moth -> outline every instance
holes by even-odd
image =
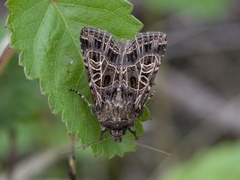
[[[116,41],[113,36],[106,31],[88,27],[84,27],[81,31],[80,38],[82,53],[91,91],[93,102],[95,104],[90,104],[85,97],[75,90],[70,89],[82,97],[84,101],[88,104],[92,111],[99,121],[101,125],[101,139],[104,132],[109,131],[115,142],[121,142],[123,136],[128,129],[135,137],[137,140],[136,132],[134,129],[134,124],[138,118],[142,113],[147,101],[151,95],[150,90],[154,83],[154,80],[164,55],[167,45],[166,34],[162,32],[147,32],[138,34],[133,40]]]

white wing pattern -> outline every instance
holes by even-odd
[[[117,42],[108,32],[93,28],[86,27],[82,29],[80,38],[82,51],[84,62],[89,80],[89,84],[94,103],[92,111],[100,121],[102,129],[102,133],[108,130],[116,142],[120,142],[127,129],[135,135],[134,124],[138,117],[142,114],[144,106],[149,96],[151,88],[154,82],[155,77],[160,65],[167,45],[166,34],[161,32],[152,32],[140,33],[131,41]]]

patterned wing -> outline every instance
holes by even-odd
[[[135,39],[131,41],[126,45],[124,57],[124,63],[125,69],[124,78],[128,88],[128,92],[133,92],[132,102],[136,109],[142,110],[148,98],[150,89],[154,82],[155,77],[161,63],[161,61],[164,55],[165,51],[167,45],[166,34],[161,32],[147,32],[145,33],[141,33],[135,37]]]
[[[100,30],[92,28],[82,28],[80,39],[83,57],[89,80],[89,84],[91,91],[94,103],[96,108],[99,109],[102,107],[104,101],[108,94],[112,94],[111,92],[107,92],[103,89],[109,88],[108,89],[113,91],[115,89],[112,87],[116,83],[115,80],[117,75],[116,64],[119,64],[120,58],[120,51],[118,43],[114,39],[110,34],[105,31]]]

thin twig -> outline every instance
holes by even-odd
[[[75,144],[74,141],[74,136],[70,133],[69,132],[70,146],[71,150],[69,156],[69,166],[68,171],[70,179],[71,180],[76,180],[76,163],[74,149],[75,151],[74,144]]]

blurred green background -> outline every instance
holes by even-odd
[[[128,153],[122,158],[117,157],[110,160],[101,155],[97,157],[93,156],[89,148],[76,151],[77,169],[77,179],[131,180],[129,179],[148,180],[158,179],[163,180],[226,180],[240,180],[240,68],[240,0],[223,0],[201,1],[187,0],[183,1],[171,0],[130,0],[134,6],[133,15],[144,23],[143,31],[163,31],[167,33],[168,39],[168,46],[166,54],[153,88],[156,92],[149,107],[152,115],[152,120],[144,123],[145,135],[141,138],[140,142],[169,152],[173,155],[168,156],[140,147],[133,153]],[[46,96],[41,95],[38,82],[26,80],[23,72],[23,68],[18,65],[18,54],[10,52],[9,59],[0,62],[0,179],[6,179],[10,177],[14,179],[68,179],[67,169],[68,155],[61,153],[69,147],[68,135],[65,126],[61,121],[61,117],[52,114],[49,109]],[[6,1],[0,1],[0,56],[10,37],[10,32],[4,28],[8,13],[3,5]]]

